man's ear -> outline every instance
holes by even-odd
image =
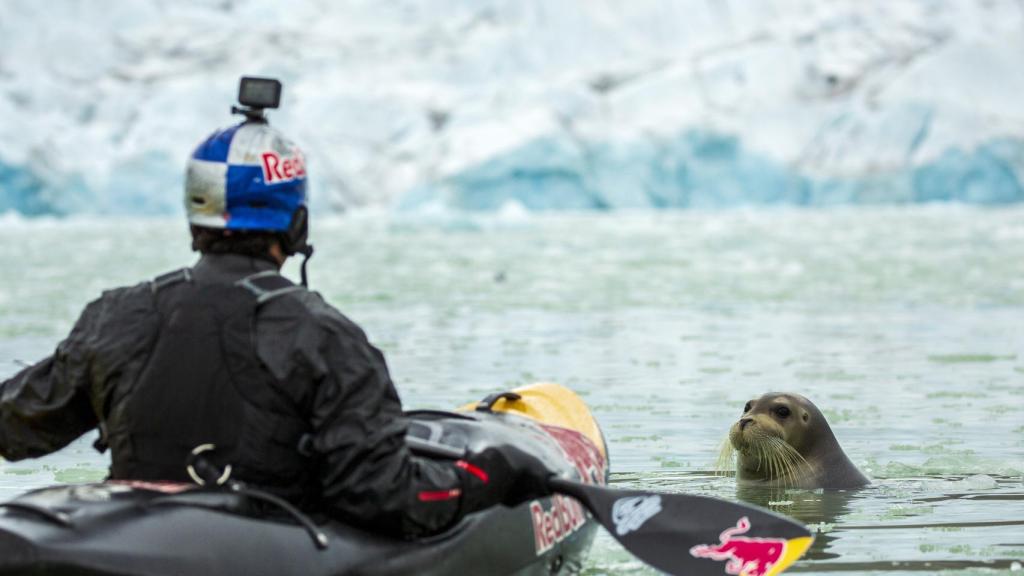
[[[282,247],[281,242],[277,240],[272,240],[268,248],[268,253],[276,263],[277,262],[278,266],[282,266],[287,259],[288,256]]]

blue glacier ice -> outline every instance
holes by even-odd
[[[31,170],[21,167],[7,165],[0,160],[0,213],[10,211],[16,212],[26,215],[60,214],[61,210],[58,202],[48,199],[48,191],[46,186]]]
[[[5,0],[0,27],[0,211],[27,214],[157,214],[179,212],[183,160],[203,136],[234,121],[227,112],[241,74],[275,76],[285,80],[283,105],[270,120],[306,149],[314,204],[324,210],[392,207],[405,213],[441,208],[485,213],[511,205],[532,211],[693,209],[785,205],[817,206],[951,202],[992,205],[1021,202],[1024,179],[1024,65],[1024,13],[1018,0],[913,0],[894,2],[764,0],[745,4],[686,0],[378,0],[373,2],[156,0],[106,3],[101,11],[80,0]]]
[[[926,164],[847,178],[820,178],[746,149],[736,136],[689,130],[677,138],[661,142],[643,141],[627,147],[618,143],[578,144],[565,139],[541,138],[433,184],[417,186],[399,201],[399,210],[415,211],[431,204],[469,211],[494,211],[511,202],[533,211],[700,208],[727,208],[745,206],[794,205],[813,206],[955,202],[990,205],[1024,202],[1024,140],[996,140],[967,151],[953,148]]]
[[[456,175],[435,186],[419,186],[403,199],[400,207],[405,210],[414,210],[425,204],[436,204],[472,211],[492,211],[500,208],[509,201],[514,201],[531,210],[587,210],[607,208],[597,191],[590,190],[583,178],[583,159],[575,148],[561,139],[542,138],[530,144]]]
[[[1024,201],[1024,187],[1021,180],[1024,175],[1024,146],[1020,140],[996,140],[969,152],[958,149],[949,150],[933,162],[912,170],[913,197],[915,201],[955,201],[984,204],[1004,204]]]
[[[566,138],[544,137],[438,181],[416,186],[400,197],[395,207],[402,212],[414,212],[430,205],[472,212],[493,212],[512,202],[531,211],[717,208],[781,205],[819,206],[951,202],[990,205],[1024,202],[1024,140],[1001,139],[985,143],[972,150],[951,149],[923,165],[847,178],[820,178],[746,149],[736,136],[689,130],[678,137],[667,141],[639,141],[629,146],[614,142],[581,145]],[[101,188],[90,187],[83,178],[72,173],[54,181],[28,167],[0,163],[0,212],[12,211],[26,215],[109,214],[163,214],[180,210],[181,172],[175,159],[156,152],[119,164]]]
[[[74,214],[112,215],[124,214],[155,215],[172,213],[180,209],[182,195],[183,173],[178,161],[159,153],[148,153],[118,164],[105,181],[99,184],[90,184],[82,175],[74,173],[58,173],[29,166],[10,165],[0,161],[0,212],[14,212],[30,216],[54,215],[63,216]]]

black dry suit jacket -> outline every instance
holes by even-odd
[[[232,465],[234,477],[292,500],[307,510],[323,511],[339,519],[390,534],[410,536],[437,532],[458,518],[458,499],[420,502],[420,492],[456,491],[461,479],[454,465],[414,458],[403,443],[407,424],[381,352],[370,344],[362,330],[315,294],[282,278],[270,262],[236,255],[205,255],[194,268],[166,274],[153,281],[109,291],[87,306],[71,333],[51,357],[25,369],[0,385],[0,455],[10,460],[41,456],[59,449],[96,426],[112,452],[111,478],[186,481],[185,462],[189,450],[202,443],[216,443],[215,458]]]

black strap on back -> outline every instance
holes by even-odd
[[[283,414],[273,415],[267,408],[280,410],[272,389],[273,379],[256,354],[253,328],[258,307],[272,300],[303,289],[274,271],[256,273],[231,284],[196,283],[189,268],[159,276],[150,283],[160,318],[160,331],[146,365],[128,395],[126,408],[118,421],[110,422],[110,434],[127,434],[129,450],[115,450],[111,474],[118,478],[188,481],[184,463],[191,450],[199,444],[216,444],[218,454],[244,465],[252,457],[256,436],[244,432],[247,425],[270,425],[269,431],[288,437],[276,439],[295,446],[304,424]]]
[[[149,282],[151,293],[155,296],[164,288],[182,282],[192,282],[192,272],[191,268],[183,268],[158,276]],[[102,454],[109,448],[109,436],[108,427],[106,422],[100,422],[98,426],[99,436],[93,443],[93,448]]]
[[[153,279],[150,283],[151,290],[154,295],[158,293],[161,289],[179,282],[192,282],[192,270],[189,268],[183,268],[178,270],[164,274]]]
[[[245,277],[234,284],[247,290],[256,297],[256,304],[261,305],[272,299],[291,293],[306,290],[303,286],[295,285],[274,270],[268,270]]]

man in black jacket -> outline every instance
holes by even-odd
[[[540,465],[527,454],[489,450],[457,462],[433,461],[411,455],[404,441],[407,424],[381,352],[370,344],[362,330],[317,295],[279,275],[279,268],[290,254],[312,252],[306,243],[306,171],[301,151],[262,120],[251,120],[214,134],[198,146],[189,161],[185,202],[193,236],[193,248],[203,253],[198,264],[137,285],[110,290],[88,305],[71,332],[52,355],[0,384],[0,455],[13,461],[56,451],[95,427],[100,429],[99,447],[112,450],[111,478],[157,481],[189,481],[184,462],[197,445],[214,444],[212,456],[220,466],[231,465],[232,477],[291,500],[304,509],[322,511],[342,520],[394,535],[410,537],[438,532],[468,513],[499,503],[513,504],[546,494]]]

